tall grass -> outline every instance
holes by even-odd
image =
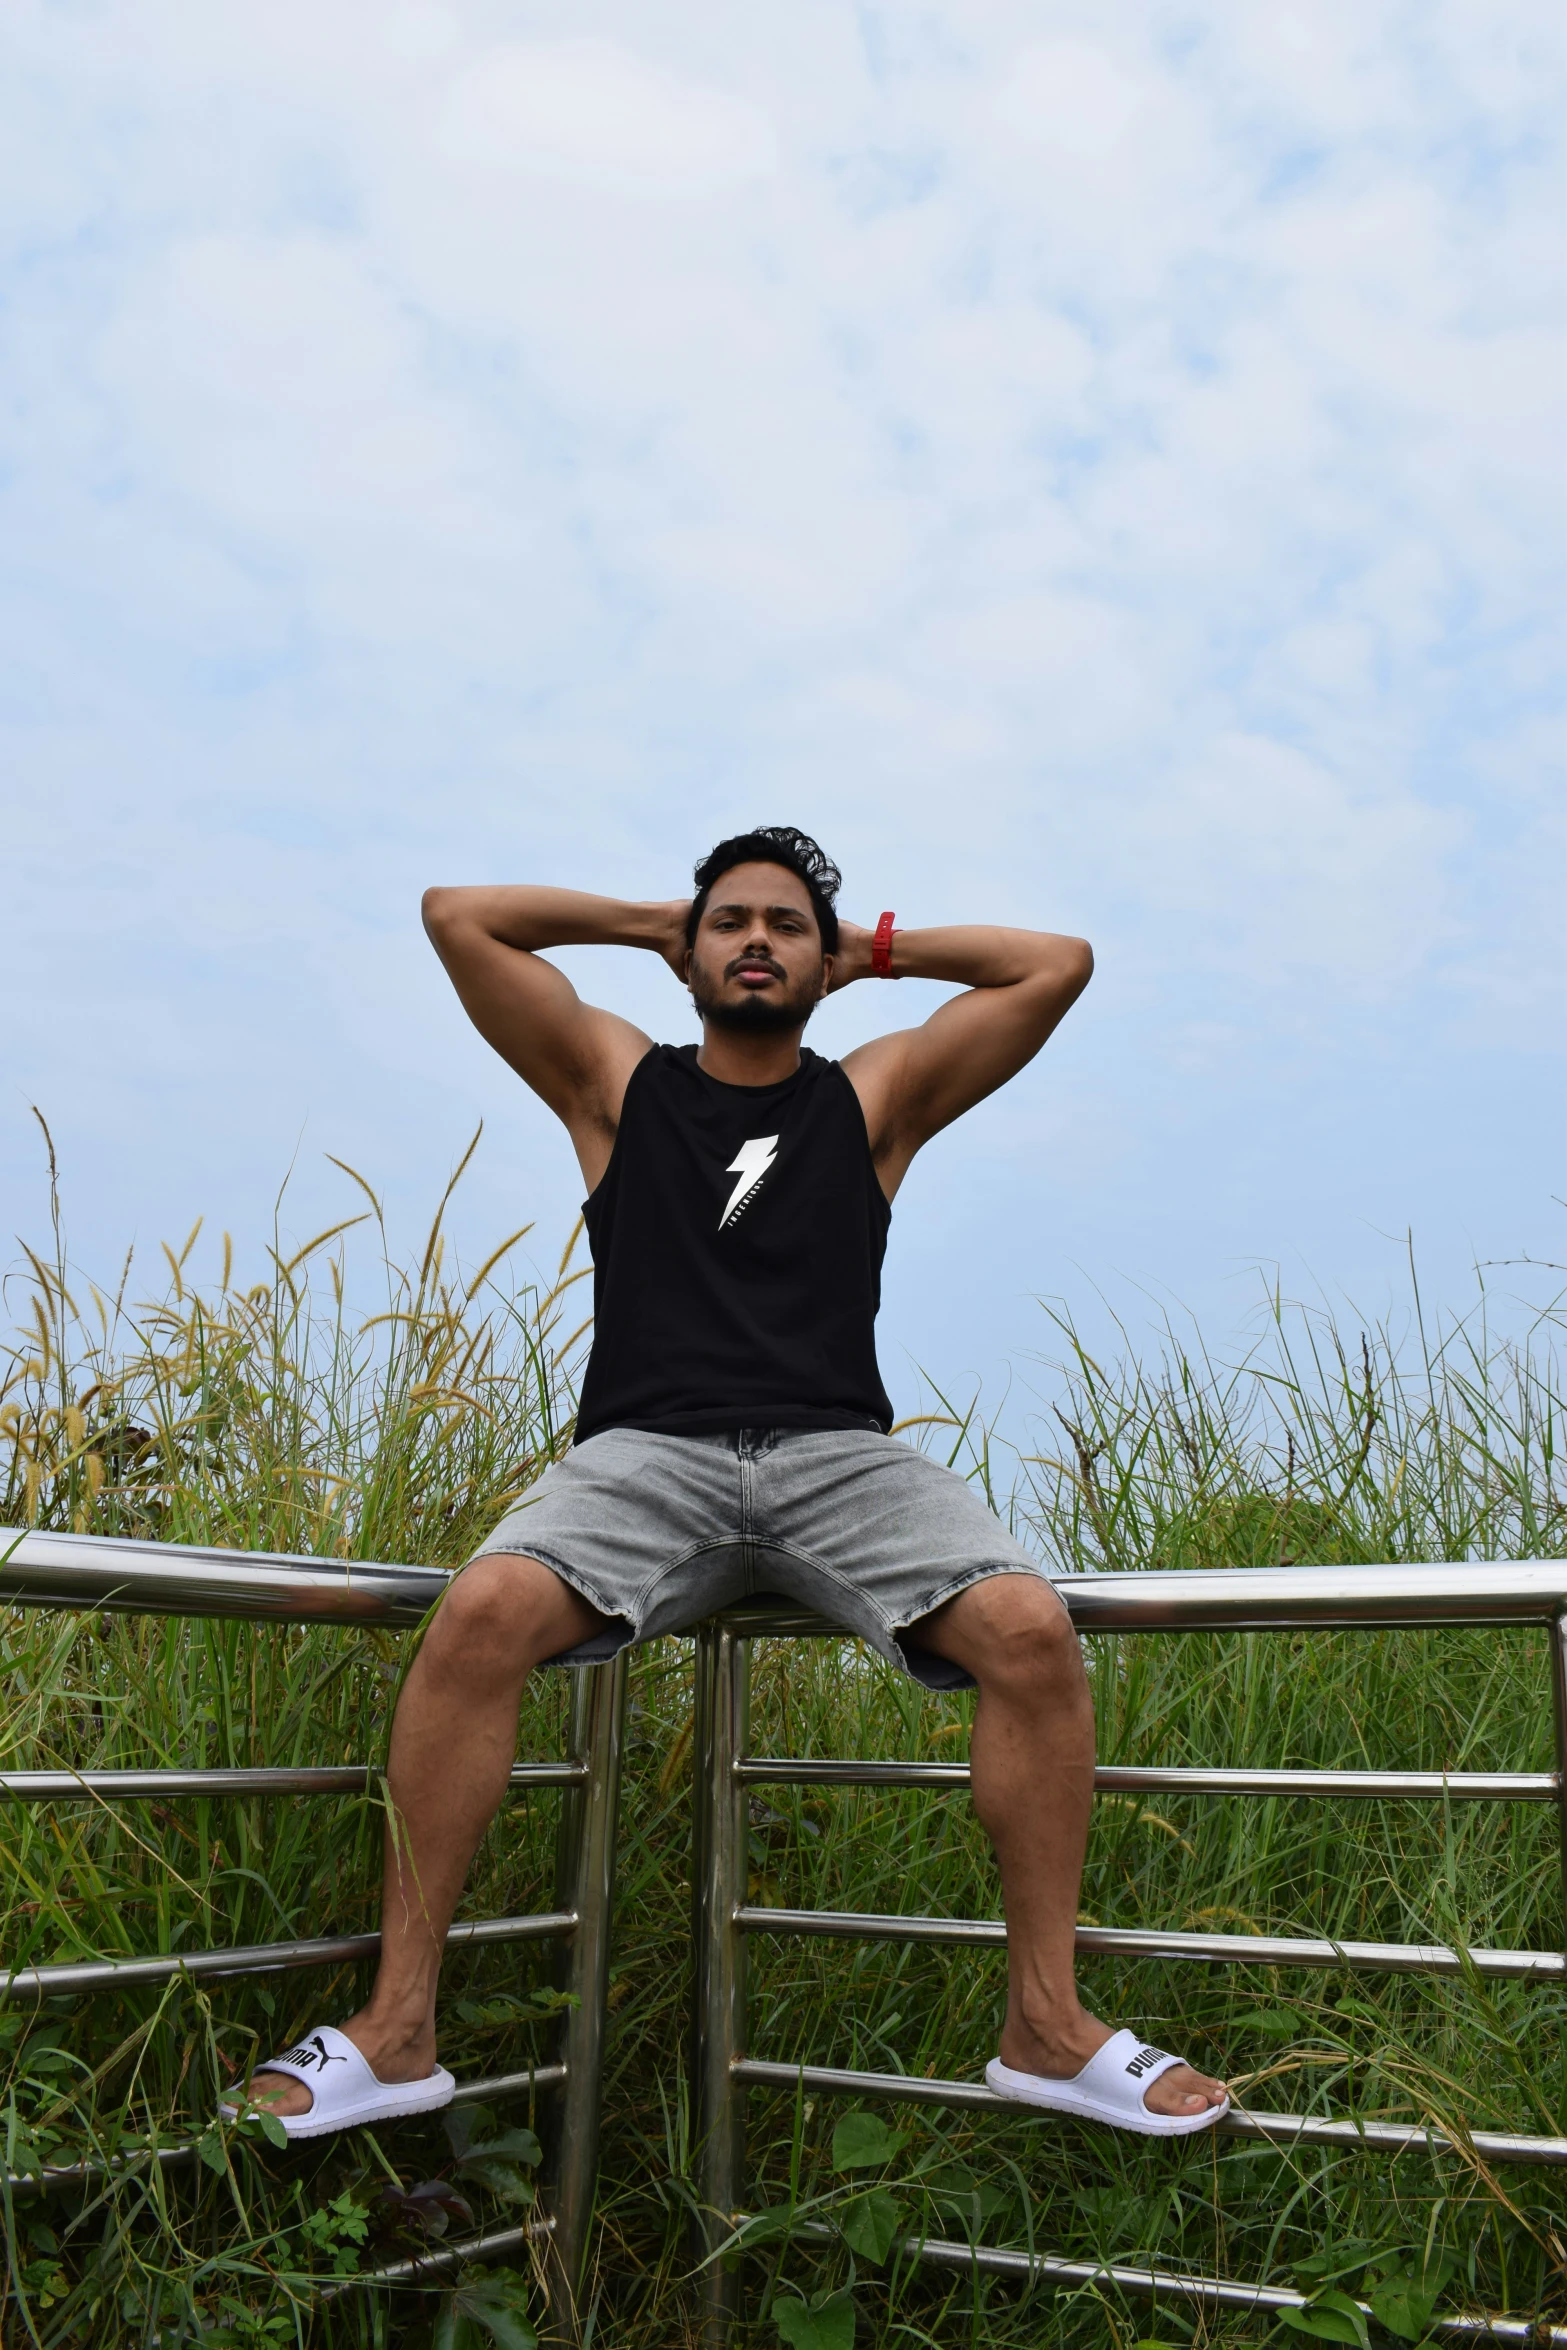
[[[355,1218],[292,1252],[275,1240],[249,1286],[194,1233],[148,1301],[131,1278],[100,1294],[73,1274],[57,1234],[21,1268],[0,1416],[8,1523],[454,1565],[568,1439],[581,1318],[571,1249],[553,1279],[518,1274],[518,1234],[473,1274],[456,1271],[440,1214],[414,1268],[396,1268],[373,1194],[348,1173]],[[1384,2157],[1216,2140],[1157,2145],[1054,2125],[893,2108],[883,2165],[834,2169],[835,2108],[752,2095],[753,2201],[843,2223],[827,2245],[784,2232],[746,2264],[747,2342],[805,2336],[797,2301],[825,2295],[862,2346],[1286,2340],[1267,2318],[1125,2302],[1110,2286],[1054,2295],[877,2260],[879,2215],[1089,2257],[1322,2284],[1425,2274],[1452,2309],[1567,2310],[1567,2261],[1554,2176],[1455,2154]],[[1015,1451],[940,1399],[909,1437],[951,1455],[1054,1568],[1561,1554],[1564,1522],[1553,1323],[1505,1345],[1476,1316],[1405,1345],[1278,1304],[1247,1360],[1225,1368],[1173,1330],[1154,1361],[1094,1355],[1059,1321],[1051,1409]],[[283,2152],[243,2133],[183,2170],[134,2162],[67,2194],[7,2193],[7,2345],[453,2344],[505,2337],[527,2280],[505,2302],[319,2288],[407,2248],[408,2202],[380,2191],[454,2173],[441,2131],[417,2121]],[[1090,1920],[1561,1947],[1555,1820],[1546,1808],[1184,1799],[1099,1801],[1082,1906]],[[1099,1639],[1090,1645],[1104,1760],[1549,1768],[1547,1668],[1536,1634],[1479,1632]],[[1559,1990],[1527,1984],[1091,1962],[1087,1988],[1101,2009],[1226,2071],[1255,2104],[1338,2112],[1561,2133],[1567,2120]],[[409,1638],[390,1634],[16,1612],[8,1617],[4,1768],[380,1759]],[[9,1805],[2,1816],[9,1963],[263,1940],[372,1923],[380,1821],[373,1801]],[[671,1640],[639,1657],[631,1700],[591,2338],[635,2350],[691,2341],[688,2148],[680,2077],[688,1983],[690,1651]],[[357,2000],[362,1968],[0,2008],[9,2167],[110,2158],[205,2132],[217,2093],[257,2049]],[[751,2045],[758,2056],[971,2074],[992,2051],[1003,1975],[994,1955],[755,1937]],[[756,1900],[995,1915],[995,1871],[962,1797],[766,1789],[751,1807]],[[755,1745],[795,1752],[961,1756],[970,1701],[925,1696],[847,1643],[760,1643],[755,1662]],[[456,1955],[443,2004],[443,2057],[460,2075],[506,2071],[548,2046],[544,1961],[517,1947]],[[468,1897],[473,1915],[549,1906],[554,1797],[510,1802],[482,1851]],[[547,1677],[524,1703],[523,1751],[557,1748],[563,1676]],[[379,1242],[378,1306],[357,1314],[354,1246]],[[467,2173],[455,2182],[480,2222],[501,2214]]]

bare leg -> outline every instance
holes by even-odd
[[[919,1643],[963,1666],[978,1683],[979,1698],[971,1745],[971,1783],[975,1809],[996,1850],[1008,1927],[1008,2006],[999,2051],[1002,2062],[1019,2071],[1060,2079],[1076,2074],[1112,2033],[1079,2004],[1075,1978],[1074,1937],[1093,1786],[1095,1748],[1092,1703],[1078,1641],[1064,1607],[1040,1578],[1006,1574],[974,1584],[919,1625]],[[1144,2100],[1151,2111],[1183,2116],[1222,2102],[1223,2086],[1182,2065],[1159,2077]]]
[[[385,1834],[381,1961],[368,2005],[342,2027],[382,2081],[428,2078],[436,2063],[435,1996],[445,1937],[476,1848],[503,1798],[515,1753],[519,1703],[528,1674],[543,1660],[583,1642],[605,1619],[540,1561],[495,1552],[473,1562],[453,1584],[428,1630],[401,1694],[392,1730],[387,1781],[397,1825]],[[304,2113],[312,2102],[307,2085],[289,2074],[257,2073],[260,2101],[281,2114]]]

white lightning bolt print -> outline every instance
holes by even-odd
[[[719,1230],[723,1230],[741,1211],[774,1161],[779,1137],[775,1136],[743,1141],[736,1156],[726,1171],[737,1174],[739,1178],[720,1217]]]

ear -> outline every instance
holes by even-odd
[[[836,958],[831,952],[824,952],[822,962],[822,980],[817,1001],[823,1000],[831,990]]]

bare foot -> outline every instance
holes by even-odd
[[[436,2065],[436,2046],[433,2026],[427,2022],[415,2033],[394,2030],[378,2023],[365,2011],[339,2027],[362,2053],[378,2081],[392,2083],[428,2078]],[[314,2102],[306,2075],[273,2070],[263,2065],[252,2076],[247,2092],[251,2105],[283,2117],[304,2115]],[[311,2044],[309,2034],[297,2045],[308,2051]]]
[[[1032,2030],[1009,2014],[1001,2038],[999,2053],[1002,2063],[1015,2070],[1046,2078],[1063,2079],[1073,2078],[1113,2035],[1112,2029],[1080,2008],[1071,2023],[1056,2031]],[[1228,2094],[1224,2084],[1183,2063],[1165,2070],[1145,2092],[1143,2102],[1148,2111],[1182,2118],[1223,2104]]]

